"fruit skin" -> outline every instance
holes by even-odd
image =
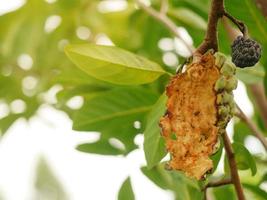
[[[226,84],[224,89],[229,92],[230,92],[235,89],[237,88],[238,81],[235,76],[231,76],[231,77],[227,79]]]
[[[214,91],[219,91],[224,89],[226,86],[226,81],[225,77],[221,76],[223,77],[221,77],[216,81],[214,89],[216,90]]]
[[[235,75],[236,68],[234,67],[236,66],[232,66],[234,65],[228,62],[225,62],[220,70],[220,73],[224,75],[225,76],[231,76]]]
[[[261,46],[255,41],[249,38],[247,38],[247,39],[241,36],[238,36],[234,41],[231,47],[232,49],[232,62],[238,67],[242,68],[254,66],[259,60],[261,56]]]
[[[227,59],[226,57],[223,53],[217,52],[216,51],[215,58],[216,58],[215,61],[215,65],[220,69],[223,65]]]

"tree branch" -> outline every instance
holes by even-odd
[[[263,134],[261,132],[258,128],[245,114],[237,104],[236,106],[238,110],[238,113],[236,113],[236,117],[237,116],[247,124],[250,129],[251,129],[253,134],[260,140],[264,147],[267,152],[267,141]]]
[[[264,90],[264,88],[263,84],[252,84],[248,87],[250,87],[251,91],[252,92],[258,107],[259,112],[263,120],[266,129],[267,127],[267,102]]]
[[[202,43],[197,49],[196,52],[196,54],[201,53],[199,54],[203,54],[210,49],[212,49],[215,51],[219,50],[218,49],[217,34],[217,26],[218,20],[222,17],[223,17],[225,11],[224,10],[224,1],[222,0],[212,0],[211,6],[209,14],[208,25],[207,30],[204,41]]]
[[[138,5],[138,6],[155,19],[159,21],[161,23],[167,28],[168,28],[170,32],[174,34],[174,36],[180,39],[190,52],[192,55],[194,50],[192,46],[187,43],[181,36],[177,29],[176,25],[164,14],[160,12],[157,11],[151,7],[146,6],[146,5],[139,0],[135,0],[135,1]]]
[[[222,135],[223,140],[226,153],[227,159],[228,157],[230,171],[232,183],[233,183],[238,197],[238,200],[245,200],[245,198],[242,187],[238,173],[237,167],[233,150],[231,144],[231,143],[226,132],[226,130]]]

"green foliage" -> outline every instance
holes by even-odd
[[[175,71],[175,68],[167,66],[163,59],[166,53],[173,53],[181,64],[185,58],[176,51],[181,46],[172,47],[168,50],[159,49],[159,41],[164,38],[173,42],[174,38],[167,28],[156,20],[141,10],[131,1],[127,1],[128,5],[126,9],[110,12],[102,12],[99,8],[100,0],[75,0],[67,1],[59,0],[54,3],[49,4],[42,0],[28,0],[21,8],[0,16],[0,102],[4,102],[9,108],[12,102],[17,99],[21,99],[26,105],[26,110],[21,113],[9,112],[6,117],[0,118],[0,133],[4,134],[15,121],[21,118],[30,119],[42,104],[48,104],[66,112],[73,122],[73,129],[80,131],[96,131],[101,133],[100,139],[93,143],[78,144],[77,149],[82,152],[109,155],[126,155],[138,147],[133,141],[137,134],[144,134],[144,151],[147,165],[141,169],[144,174],[160,188],[173,191],[177,200],[203,200],[200,187],[204,182],[197,182],[186,177],[182,173],[166,171],[160,162],[166,154],[163,140],[160,135],[159,118],[164,115],[166,99],[164,92],[170,73]],[[266,191],[259,188],[260,183],[267,180],[264,173],[260,174],[259,160],[244,147],[245,138],[252,133],[242,121],[234,121],[233,147],[235,152],[238,168],[242,170],[250,169],[252,176],[240,174],[246,194],[251,199],[266,199]],[[177,26],[185,28],[193,40],[193,44],[196,48],[203,40],[207,26],[207,22],[210,0],[169,0],[168,16]],[[225,5],[228,12],[244,22],[248,27],[250,36],[258,41],[262,45],[263,50],[267,50],[267,21],[253,0],[225,0]],[[65,192],[57,181],[44,160],[40,160],[36,182],[37,198],[42,197],[49,199],[53,198],[46,192],[51,190],[53,194],[57,193],[61,199],[67,199]],[[263,83],[267,89],[267,81],[266,74],[267,54],[263,53],[263,57],[256,67],[244,69],[237,69],[237,78],[245,83],[249,90],[251,84]],[[229,56],[231,42],[223,23],[219,23],[219,47],[221,52]],[[215,200],[236,199],[232,185],[211,189]],[[119,200],[134,199],[134,195],[129,177],[123,184],[118,196]],[[45,31],[46,20],[53,15],[60,17],[61,21],[60,25],[50,32]],[[67,102],[74,96],[81,96],[84,100],[84,104],[81,109],[75,110],[67,106]],[[23,53],[33,59],[33,66],[27,70],[21,68],[18,59]],[[43,97],[55,86],[59,86],[60,90],[56,95],[58,101],[50,102]],[[267,130],[259,116],[259,111],[254,101],[254,120],[263,132],[267,134]],[[223,147],[222,142],[218,152],[212,156],[215,171],[222,156]],[[29,76],[37,80],[36,86],[30,90],[21,83]],[[86,39],[77,36],[78,28],[82,26],[89,28],[90,36]],[[103,36],[111,40],[115,46],[96,45]],[[151,0],[151,6],[158,9],[160,5],[160,0]],[[229,175],[229,166],[225,161],[225,176]],[[141,123],[141,128],[134,127],[135,122]],[[215,175],[209,175],[208,180],[212,179]],[[260,182],[254,181],[256,177]]]
[[[151,169],[149,169],[146,167],[142,167],[141,169],[144,174],[152,181],[158,186],[166,190],[168,189],[173,191],[176,197],[176,199],[183,200],[201,199],[202,198],[202,194],[200,190],[200,188],[197,182],[197,181],[189,179],[183,174],[179,172],[171,172],[164,169],[164,165],[160,164]]]
[[[150,112],[147,117],[147,124],[144,133],[144,138],[145,136],[144,143],[144,147],[145,155],[148,167],[149,168],[151,168],[155,166],[166,154],[165,146],[164,145],[164,141],[160,134],[159,120],[161,116],[163,116],[164,113],[166,109],[165,106],[167,98],[165,94],[163,94],[155,104]]]
[[[62,200],[66,200],[68,199],[67,195],[61,185],[58,181],[48,165],[46,160],[44,158],[40,158],[37,166],[35,184],[35,188],[36,190],[34,199],[40,199],[49,200],[53,199]]]
[[[128,177],[123,183],[119,191],[118,198],[118,200],[134,200],[135,198],[133,190],[131,184],[130,177]]]
[[[134,85],[148,83],[153,81],[166,72],[157,64],[150,61],[142,57],[123,50],[116,47],[106,46],[100,46],[92,44],[87,44],[85,45],[72,45],[65,48],[66,53],[73,62],[79,67],[87,73],[92,76],[98,79],[117,84],[124,85]]]
[[[257,170],[256,164],[254,160],[254,159],[250,153],[246,148],[245,146],[244,146],[240,143],[234,143],[232,144],[234,151],[235,157],[238,169],[243,170],[250,169],[251,171],[252,176],[254,176],[256,174]]]
[[[88,100],[80,110],[76,112],[73,121],[73,129],[83,131],[96,131],[101,132],[101,139],[117,138],[125,145],[125,149],[124,154],[136,148],[136,146],[133,141],[136,134],[143,130],[137,130],[134,126],[134,121],[144,122],[144,117],[151,109],[153,105],[157,99],[158,95],[154,93],[147,89],[139,88],[117,88],[98,95],[93,98]],[[96,143],[92,145],[83,145],[78,148],[84,151],[91,151],[95,152],[94,148],[104,145],[103,143]],[[99,152],[104,151],[100,149]]]

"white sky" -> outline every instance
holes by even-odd
[[[122,183],[127,176],[131,175],[132,182],[137,200],[146,200],[150,199],[157,200],[170,200],[174,198],[171,193],[160,189],[147,179],[139,170],[140,166],[145,165],[145,162],[143,150],[136,150],[131,153],[125,158],[121,156],[104,156],[82,153],[75,150],[75,146],[83,141],[94,140],[97,136],[93,133],[86,133],[76,132],[71,130],[71,122],[65,113],[56,110],[48,106],[42,106],[38,112],[38,115],[32,118],[28,124],[23,119],[16,122],[1,141],[0,146],[0,192],[4,197],[5,200],[30,200],[33,190],[32,186],[34,178],[36,163],[40,155],[44,155],[52,169],[55,173],[62,184],[71,200],[111,200],[116,199],[117,193]],[[246,95],[244,87],[241,82],[234,96],[248,115],[252,113],[252,107]],[[0,0],[0,14],[21,5],[21,0]],[[262,147],[257,144],[259,147],[257,151],[261,151]],[[255,142],[250,145],[255,147]],[[229,128],[231,133],[231,125]]]

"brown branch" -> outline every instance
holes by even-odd
[[[218,50],[217,33],[217,28],[218,20],[222,17],[223,17],[225,11],[224,10],[224,1],[222,0],[212,0],[211,6],[209,14],[208,25],[207,30],[204,41],[202,43],[197,49],[195,53],[198,54],[203,54],[209,50],[210,49],[214,49],[212,50],[216,51]]]
[[[217,187],[229,184],[232,184],[232,181],[229,177],[228,179],[224,179],[214,182],[210,182],[207,184],[205,186],[202,190],[204,193],[204,200],[208,200],[207,189],[213,187]]]
[[[206,185],[204,189],[206,189],[212,187],[217,187],[229,184],[232,184],[232,180],[229,178],[225,179],[223,179],[215,182],[211,182]]]
[[[253,95],[255,100],[258,107],[259,112],[266,128],[267,128],[267,100],[265,95],[264,88],[263,84],[253,84],[249,86]]]
[[[228,157],[230,171],[232,183],[233,183],[238,197],[238,200],[245,200],[245,198],[242,187],[238,173],[237,166],[235,159],[234,153],[232,148],[231,143],[226,132],[225,131],[222,135],[223,140],[226,153],[227,159]]]
[[[257,7],[259,8],[264,16],[267,17],[267,1],[265,0],[255,0],[256,2]]]
[[[251,129],[253,134],[258,138],[263,145],[266,151],[267,151],[267,141],[263,134],[261,132],[258,128],[245,114],[237,104],[236,106],[238,110],[238,113],[236,113],[236,117],[237,116],[247,124],[250,129]]]
[[[172,22],[174,21],[170,20],[167,15],[160,12],[159,12],[151,7],[146,6],[146,5],[139,0],[135,0],[135,1],[141,9],[142,9],[152,17],[161,23],[167,28],[169,29],[172,34],[174,34],[175,37],[179,38],[186,47],[190,52],[192,54],[193,54],[194,48],[190,45],[183,39],[178,31],[176,25]]]

